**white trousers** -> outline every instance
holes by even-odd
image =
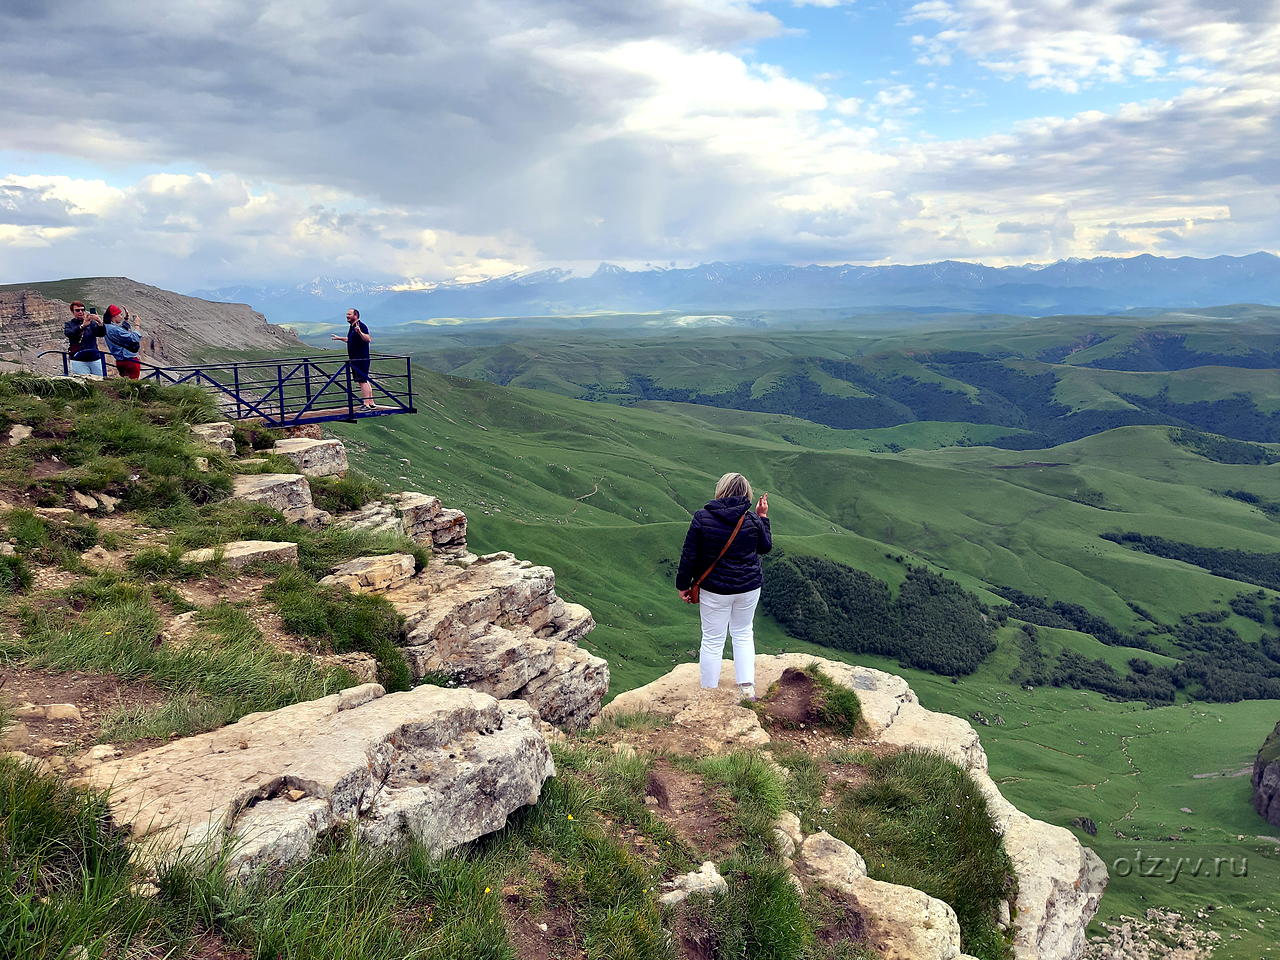
[[[704,589],[700,591],[699,604],[702,633],[700,657],[700,683],[703,688],[715,688],[719,684],[726,632],[731,636],[736,683],[741,684],[754,683],[754,649],[753,616],[762,590],[757,589],[741,594],[717,594]]]

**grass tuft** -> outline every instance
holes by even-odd
[[[275,581],[264,588],[263,597],[273,603],[288,629],[293,633],[319,641],[337,653],[360,651],[372,654],[379,663],[379,681],[388,691],[409,689],[412,684],[411,673],[398,644],[402,628],[402,619],[387,598],[368,594],[354,594],[344,589],[321,585],[305,571],[290,567],[280,569]]]
[[[870,759],[870,782],[844,793],[839,802],[831,832],[863,854],[872,878],[917,888],[951,905],[959,918],[964,951],[985,960],[1003,960],[1011,955],[1009,944],[994,925],[1000,902],[1014,898],[1017,880],[981,791],[965,771],[939,754],[910,750]]]

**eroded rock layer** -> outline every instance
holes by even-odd
[[[511,812],[538,799],[543,781],[554,774],[554,763],[533,711],[521,701],[499,701],[478,691],[425,686],[388,696],[378,684],[364,684],[324,698],[246,717],[229,726],[92,768],[87,779],[92,786],[110,788],[112,815],[148,841],[144,848],[154,857],[199,848],[201,844],[228,845],[230,869],[242,872],[288,864],[308,856],[318,839],[334,829],[354,825],[362,839],[378,845],[413,836],[437,850],[449,849],[502,827]]]

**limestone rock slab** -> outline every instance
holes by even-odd
[[[357,558],[339,565],[333,569],[332,573],[322,579],[321,584],[333,586],[343,586],[355,593],[372,593],[386,590],[414,577],[416,562],[412,554],[388,554],[384,555]]]
[[[239,569],[256,562],[268,562],[298,565],[298,545],[293,542],[280,542],[251,540],[229,542],[218,547],[194,549],[183,554],[181,559],[188,563],[205,563],[215,561],[220,555],[223,563],[233,569]]]
[[[248,502],[261,503],[279,511],[289,520],[311,526],[320,526],[330,521],[330,515],[315,508],[309,484],[306,478],[300,474],[254,474],[236,476],[233,480],[233,498]]]
[[[395,586],[385,594],[405,618],[405,655],[417,676],[443,671],[463,683],[497,696],[523,699],[536,707],[545,721],[572,729],[586,725],[598,712],[609,683],[608,664],[575,643],[595,625],[585,606],[567,604],[555,595],[553,570],[517,559],[507,552],[480,557],[451,560],[436,558],[415,578]]]
[[[345,474],[348,469],[348,459],[345,447],[341,441],[334,439],[314,439],[299,437],[276,441],[271,452],[289,459],[294,464],[299,473],[309,477],[338,476]]]
[[[337,526],[374,532],[392,532],[404,534],[416,542],[437,549],[459,549],[465,547],[467,518],[462,511],[445,508],[437,497],[417,492],[404,492],[372,503],[339,519]]]
[[[203,424],[198,424],[191,427],[192,434],[200,441],[209,446],[231,455],[237,453],[233,437],[234,427],[232,423],[226,421]]]
[[[328,697],[246,717],[216,731],[172,742],[141,754],[100,764],[85,774],[88,785],[111,789],[112,816],[129,826],[154,857],[195,848],[205,842],[229,845],[229,868],[240,873],[291,863],[308,855],[321,834],[345,825],[354,825],[363,841],[383,845],[413,835],[435,850],[448,849],[502,827],[511,812],[538,799],[543,781],[554,774],[553,761],[532,709],[520,701],[500,701],[476,691],[425,686],[387,696],[378,684],[365,684]]]

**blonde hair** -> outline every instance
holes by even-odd
[[[753,496],[752,488],[748,480],[741,473],[729,472],[722,476],[716,485],[714,495],[715,499],[720,499],[728,497],[743,496],[750,501]]]

